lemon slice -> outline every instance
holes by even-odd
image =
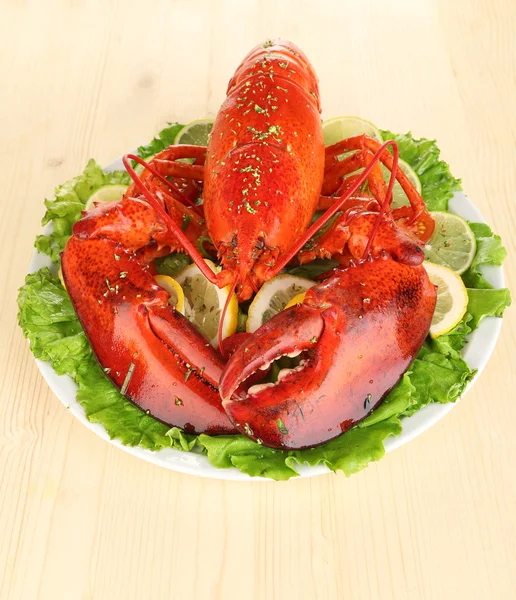
[[[230,286],[221,289],[207,280],[195,264],[191,264],[176,276],[176,281],[182,288],[184,295],[184,314],[209,342],[213,347],[218,348],[218,330],[221,314],[230,291]],[[238,320],[238,304],[235,294],[230,301],[225,317],[222,333],[223,339],[235,333]],[[213,262],[206,260],[205,261],[215,273],[218,269]]]
[[[467,222],[457,215],[451,213],[441,212],[429,212],[435,222],[435,228],[432,236],[425,246],[424,251],[426,259],[430,262],[448,267],[460,275],[468,269],[474,258],[476,251],[476,239]]]
[[[455,327],[461,320],[466,312],[468,303],[468,296],[466,288],[460,276],[450,269],[446,267],[426,261],[423,264],[428,274],[431,281],[437,288],[437,301],[430,329],[430,337],[435,338],[447,333]]]
[[[392,196],[391,209],[398,208],[402,206],[410,205],[409,200],[400,183],[396,181],[393,187]],[[408,163],[400,159],[398,163],[398,168],[402,169],[416,189],[420,195],[422,189],[420,180],[415,172]],[[381,167],[386,183],[388,183],[390,176],[390,170],[381,163]]]
[[[322,126],[325,145],[329,146],[347,138],[357,135],[364,134],[380,142],[384,141],[377,127],[369,121],[353,116],[343,116],[330,119],[324,122]]]
[[[66,285],[65,285],[61,264],[58,268],[58,277],[64,289],[66,290]]]
[[[89,198],[85,206],[85,210],[89,210],[95,207],[95,203],[106,203],[114,201],[121,200],[123,195],[126,191],[128,186],[121,185],[117,184],[107,185],[100,188]]]
[[[213,120],[209,119],[202,120],[197,120],[190,123],[185,126],[179,131],[174,140],[174,144],[187,144],[203,146],[208,145],[209,135],[213,126]]]
[[[285,309],[294,306],[298,304],[302,304],[304,300],[306,293],[307,292],[303,292],[298,294],[293,298],[288,303],[285,307]]]
[[[184,314],[184,293],[179,283],[170,276],[158,274],[154,276],[156,283],[167,291],[170,295],[169,303],[180,313]]]
[[[285,308],[290,301],[309,288],[316,284],[315,282],[302,277],[286,274],[282,274],[275,277],[264,284],[256,295],[249,307],[246,325],[246,331],[250,333],[254,332],[264,323]]]

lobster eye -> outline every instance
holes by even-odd
[[[412,240],[408,241],[404,240],[398,244],[396,250],[393,254],[395,259],[399,261],[399,262],[408,266],[417,266],[424,261],[424,254],[419,243],[414,243]]]

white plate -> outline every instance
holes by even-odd
[[[211,465],[206,456],[192,452],[183,452],[172,449],[165,449],[155,452],[138,447],[127,447],[117,440],[111,440],[102,425],[88,422],[82,407],[76,400],[77,386],[69,376],[58,376],[49,364],[36,359],[36,363],[47,383],[66,408],[89,429],[102,438],[117,447],[139,458],[175,471],[206,477],[229,480],[262,480],[266,478],[252,477],[242,473],[235,468],[227,469],[218,469]],[[464,393],[468,391],[487,363],[496,343],[501,327],[502,319],[490,317],[484,319],[477,330],[470,335],[463,357],[470,367],[477,370],[476,376],[468,385]],[[386,451],[390,451],[408,442],[425,431],[453,409],[455,403],[433,404],[422,409],[410,417],[402,419],[402,433],[396,437],[389,437],[385,442]],[[485,222],[481,214],[465,194],[458,191],[450,201],[450,210],[471,221]],[[505,287],[503,268],[488,267],[484,271],[485,277],[497,288]],[[55,269],[48,256],[34,252],[28,271],[32,273],[45,266]],[[298,469],[302,477],[310,477],[330,472],[323,464],[313,467],[301,464]],[[124,169],[120,159],[107,166],[106,170]]]

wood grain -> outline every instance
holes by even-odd
[[[216,112],[235,66],[254,43],[278,34],[292,39],[306,51],[319,75],[325,115],[358,114],[384,127],[437,139],[447,162],[510,250],[505,270],[509,287],[515,282],[516,105],[516,5],[512,0],[315,2],[225,1],[26,2],[3,0],[0,23],[2,88],[0,92],[1,169],[0,232],[2,259],[0,330],[0,598],[7,600],[60,599],[307,599],[380,598],[384,600],[511,599],[516,589],[515,371],[512,367],[516,326],[514,311],[509,309],[494,356],[474,388],[446,419],[419,438],[348,480],[340,474],[283,483],[231,483],[180,475],[146,464],[106,444],[75,421],[45,386],[16,322],[16,290],[22,283],[44,208],[42,201],[57,184],[80,172],[91,155],[104,164],[153,136],[169,120],[191,120]]]

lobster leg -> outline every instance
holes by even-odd
[[[350,209],[337,218],[330,228],[321,236],[308,242],[298,255],[299,262],[303,264],[319,258],[330,258],[343,253],[347,255],[348,261],[338,260],[345,263],[351,260],[361,260],[364,255],[376,223],[378,212],[368,211],[367,203],[375,205],[374,201],[365,200],[362,207],[358,206]],[[385,253],[407,264],[419,264],[423,255],[423,242],[399,225],[391,216],[387,215],[382,221],[379,226],[369,251],[371,256],[375,258]]]
[[[202,209],[194,203],[201,191],[200,182],[204,180],[204,167],[206,147],[183,145],[171,146],[156,155],[148,163],[136,156],[134,160],[145,168],[139,177],[129,186],[127,194],[131,196],[137,194],[139,189],[138,185],[143,184],[154,195],[165,200],[170,196],[186,205],[193,207],[196,212],[201,213]],[[194,165],[177,161],[186,158],[194,158]]]
[[[183,145],[176,146],[170,146],[153,157],[151,162],[156,171],[163,177],[175,177],[198,180],[200,181],[204,180],[204,162],[207,148],[203,146]],[[141,176],[141,181],[145,182],[157,175],[148,168],[147,162],[142,164],[146,168]],[[177,161],[188,158],[195,159],[195,164],[191,164]],[[131,195],[135,192],[135,183],[133,183],[127,192]]]
[[[374,153],[367,148],[363,148],[340,161],[331,153],[326,160],[331,159],[326,165],[322,193],[323,196],[328,196],[336,192],[341,195],[347,191],[356,180],[356,176],[352,178],[350,182],[343,180],[345,176],[365,167],[374,161]],[[386,186],[380,166],[376,160],[367,178],[368,185],[372,194],[378,201],[381,204],[385,198],[386,192]]]
[[[86,212],[81,220],[76,223],[73,230],[75,235],[83,239],[94,237],[105,237],[120,243],[133,252],[140,251],[148,255],[150,260],[156,257],[156,245],[170,252],[183,250],[183,242],[193,245],[200,236],[205,236],[207,232],[202,218],[189,208],[174,200],[167,203],[167,211],[157,200],[156,203],[168,220],[175,224],[180,223],[179,229],[183,238],[179,240],[176,236],[158,216],[157,212],[144,200],[125,196],[121,201],[98,205],[93,209]]]
[[[382,146],[379,142],[365,135],[359,135],[347,139],[326,148],[325,168],[330,174],[332,168],[338,166],[338,156],[347,152],[358,150],[362,151],[366,150],[375,155]],[[425,203],[422,198],[408,178],[402,170],[396,167],[394,177],[400,184],[407,195],[412,208],[412,213],[409,223],[415,223],[425,216],[427,212]],[[393,155],[388,152],[384,152],[379,155],[379,159],[392,173],[395,165]],[[432,224],[434,220],[428,219],[424,219],[427,234],[429,238],[433,232]]]
[[[347,158],[356,157],[357,162],[363,161],[362,167],[368,165],[373,159],[374,153],[378,153],[381,144],[377,141],[364,135],[359,135],[342,141],[327,148],[325,162],[325,186],[322,194],[332,193],[337,186],[340,177],[341,184],[336,193],[338,197],[355,182],[357,175],[351,174],[346,164]],[[391,214],[395,220],[401,223],[425,243],[432,235],[434,228],[434,221],[428,213],[423,199],[403,171],[396,168],[395,177],[407,195],[410,205],[394,209]],[[376,176],[368,180],[369,190],[381,205],[385,196],[380,188],[382,179],[380,170],[380,177]],[[382,163],[392,172],[394,167],[394,156],[384,151],[379,157]],[[319,204],[320,208],[326,208],[331,205],[331,196],[322,195]],[[349,152],[355,153],[342,161],[337,160],[340,155]]]
[[[332,207],[336,199],[342,197],[352,187],[353,187],[360,176],[360,174],[355,174],[343,179],[335,194],[330,196],[321,194],[317,207],[317,211],[325,211]],[[350,199],[364,199],[373,200],[374,198],[367,192],[360,192],[352,195]]]

